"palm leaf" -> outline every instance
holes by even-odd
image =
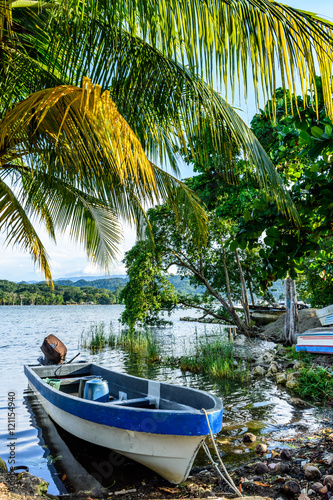
[[[19,200],[19,198],[4,181],[0,170],[0,200],[0,231],[4,232],[6,236],[5,242],[7,245],[16,246],[23,250],[28,252],[32,257],[34,262],[45,276],[46,280],[52,282],[51,272],[48,255],[41,241],[36,232],[31,220],[31,214],[34,208],[25,203],[24,207]]]

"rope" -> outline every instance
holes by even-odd
[[[213,459],[210,452],[208,447],[205,441],[203,443],[203,448],[214,467],[219,474],[223,479],[229,486],[239,497],[243,496],[234,483],[233,479],[230,476],[222,460],[218,451],[217,447],[211,428],[208,417],[207,411],[203,408],[202,410],[205,414],[210,434],[211,439],[221,466],[225,474],[225,477],[218,467],[218,465]]]

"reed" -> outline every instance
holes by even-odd
[[[100,322],[98,323],[91,323],[89,328],[81,333],[81,346],[84,348],[88,348],[92,351],[100,350],[104,347],[108,345],[109,339],[105,333],[105,322]]]
[[[234,355],[234,346],[232,342],[218,338],[213,340],[206,335],[203,339],[197,338],[193,352],[188,355],[185,355],[177,359],[168,358],[167,365],[178,365],[182,370],[186,370],[195,373],[203,373],[218,378],[227,378],[245,380],[249,377],[249,371],[246,365],[239,366],[235,366]]]

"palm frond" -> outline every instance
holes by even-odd
[[[118,36],[122,30],[161,51],[166,57],[189,67],[193,75],[204,77],[211,85],[214,80],[217,85],[224,84],[225,92],[230,83],[233,94],[237,86],[244,87],[244,94],[248,93],[248,81],[253,82],[257,103],[259,103],[259,90],[263,91],[263,100],[273,96],[279,77],[285,89],[294,94],[298,80],[302,82],[303,99],[308,88],[315,89],[316,64],[318,63],[323,82],[325,104],[329,115],[333,118],[332,89],[332,68],[333,24],[312,13],[303,11],[269,0],[194,0],[190,3],[186,0],[139,0],[117,0],[111,4],[104,0],[89,5],[89,15],[87,15],[87,3],[71,0],[62,3],[48,2],[48,10],[52,12],[47,26],[50,43],[48,49],[43,37],[38,38],[39,49],[47,55],[49,62],[62,60],[67,70],[64,74],[72,76],[74,71],[81,73],[82,68],[101,55],[107,62],[113,49],[105,38],[97,36],[100,29]],[[18,23],[23,9],[14,9],[14,16]],[[119,66],[118,70],[125,76],[126,70]],[[79,45],[82,50],[74,51]],[[61,57],[56,58],[60,50]],[[60,45],[63,38],[65,45]],[[92,74],[92,80],[97,81]]]
[[[34,262],[48,281],[52,282],[51,270],[47,253],[42,243],[35,230],[30,218],[33,208],[26,205],[25,206],[20,203],[19,198],[4,181],[0,174],[0,231],[6,235],[5,241],[7,245],[15,246],[29,253],[32,257]]]

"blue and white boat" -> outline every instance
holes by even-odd
[[[303,351],[312,353],[325,354],[333,354],[333,327],[319,327],[307,331],[297,337],[296,351]]]
[[[172,483],[178,484],[187,478],[197,453],[206,436],[210,434],[210,430],[215,434],[221,430],[223,409],[222,401],[212,394],[190,388],[140,378],[120,373],[92,363],[77,363],[45,366],[37,365],[26,365],[24,369],[30,385],[47,413],[57,424],[73,435],[90,442],[113,450],[150,468]]]

